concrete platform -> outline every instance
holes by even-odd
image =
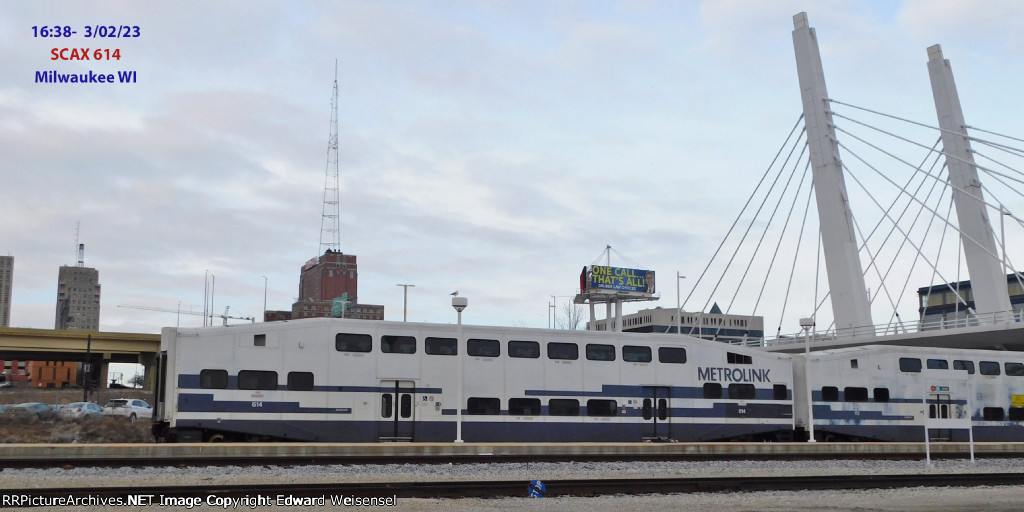
[[[249,461],[264,463],[305,461],[367,462],[383,463],[416,460],[427,463],[433,458],[464,458],[468,462],[498,461],[502,459],[621,459],[641,458],[664,459],[749,459],[872,458],[925,458],[925,443],[548,443],[534,444],[512,443],[395,443],[373,444],[296,443],[77,444],[0,444],[0,463],[31,465],[143,463],[202,462],[213,464],[230,461]],[[975,455],[981,457],[1024,457],[1024,443],[974,443]],[[931,443],[931,457],[969,457],[969,443]]]

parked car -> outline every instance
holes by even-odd
[[[116,416],[127,417],[129,421],[134,423],[139,418],[152,418],[152,408],[146,401],[139,399],[115,399],[109,401],[103,408],[104,414],[108,416]]]
[[[51,406],[43,403],[33,402],[28,402],[7,407],[5,414],[29,417],[34,416],[41,420],[53,419],[55,414]]]
[[[97,404],[90,402],[75,402],[63,406],[60,410],[59,414],[60,418],[74,420],[99,419],[104,416],[104,409]]]

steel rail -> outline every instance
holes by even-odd
[[[244,484],[65,488],[34,488],[2,489],[4,496],[37,497],[36,504],[47,504],[46,500],[66,499],[117,500],[123,503],[131,497],[148,496],[154,505],[168,499],[193,498],[205,503],[212,496],[221,499],[265,497],[273,502],[284,499],[316,498],[331,503],[330,497],[389,498],[474,498],[527,497],[529,482],[522,480],[502,481],[449,481],[360,483],[336,482],[297,484]],[[882,474],[799,476],[769,476],[686,478],[559,480],[545,481],[547,497],[653,494],[819,490],[883,489],[911,487],[955,487],[1024,485],[1024,473],[976,473],[928,474]],[[26,506],[25,502],[13,504],[0,501],[0,507]]]

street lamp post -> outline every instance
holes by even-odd
[[[409,284],[398,284],[395,286],[399,286],[403,287],[403,322],[407,322],[407,307],[408,287],[415,287],[415,285]]]
[[[682,275],[678,270],[677,272],[677,307],[676,311],[677,323],[677,334],[681,334],[681,313],[680,290],[680,281],[687,277]]]
[[[267,300],[267,276],[261,276],[263,277],[265,282],[264,291],[263,315],[263,317],[262,321],[266,322]]]
[[[463,397],[463,370],[465,354],[468,347],[463,341],[462,324],[462,312],[468,305],[468,298],[456,296],[452,298],[452,307],[456,310],[458,315],[457,336],[458,351],[457,349],[458,365],[457,394],[458,400],[456,406],[456,414],[457,418],[455,443],[462,443],[462,419]]]
[[[809,436],[808,442],[815,442],[813,410],[813,394],[810,383],[810,376],[808,370],[810,366],[809,355],[809,331],[815,324],[814,317],[805,317],[800,319],[800,325],[804,332],[805,343],[804,374],[804,382],[806,383],[807,393],[808,425],[807,425]]]

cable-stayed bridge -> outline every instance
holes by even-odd
[[[867,344],[888,344],[1024,350],[1024,279],[1007,250],[1024,243],[1024,222],[1013,213],[1024,211],[1024,140],[966,124],[950,66],[938,44],[927,49],[927,66],[937,118],[930,120],[914,120],[832,98],[827,91],[817,37],[804,12],[794,16],[793,38],[803,111],[705,268],[697,275],[681,309],[707,311],[716,302],[726,314],[764,316],[765,340],[748,340],[769,350],[793,351]]]

